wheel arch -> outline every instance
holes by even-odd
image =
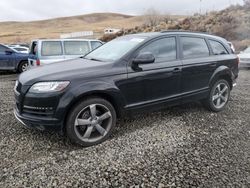
[[[224,66],[221,66],[217,68],[213,74],[209,82],[209,87],[211,88],[214,83],[218,80],[221,79],[226,79],[224,80],[228,81],[229,85],[230,85],[230,89],[234,88],[233,87],[233,84],[232,73],[230,69],[228,67]]]
[[[64,133],[65,131],[65,122],[66,122],[70,112],[74,106],[78,104],[81,101],[85,100],[89,98],[101,98],[106,100],[112,104],[115,109],[117,117],[119,118],[123,115],[124,111],[122,107],[122,105],[124,105],[121,100],[122,100],[119,96],[111,95],[113,94],[103,91],[90,91],[85,93],[84,93],[74,98],[74,99],[69,105],[66,110],[66,113],[63,121],[63,125],[62,129]]]

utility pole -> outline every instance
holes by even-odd
[[[200,14],[202,14],[202,0],[200,0]]]

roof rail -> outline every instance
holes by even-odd
[[[208,34],[210,33],[204,32],[193,31],[187,30],[164,30],[160,32],[162,33],[175,32],[184,32],[195,33],[204,34]]]

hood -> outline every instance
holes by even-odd
[[[44,81],[62,81],[69,80],[69,81],[75,78],[86,78],[95,75],[101,75],[105,74],[105,70],[109,70],[113,67],[113,63],[103,62],[94,61],[80,58],[77,59],[64,61],[62,62],[52,63],[52,64],[39,67],[29,70],[23,73],[19,76],[19,81],[23,85],[31,85],[35,83],[35,82]]]

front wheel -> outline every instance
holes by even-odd
[[[228,81],[221,79],[214,83],[210,91],[209,97],[206,99],[204,101],[205,106],[210,110],[215,112],[219,112],[225,109],[226,106],[229,100],[230,96],[230,87]]]
[[[111,103],[106,100],[99,98],[89,98],[75,105],[69,114],[66,124],[66,133],[69,138],[72,142],[80,145],[86,147],[96,145],[106,140],[110,136],[112,129],[116,123],[116,113],[114,108]]]

